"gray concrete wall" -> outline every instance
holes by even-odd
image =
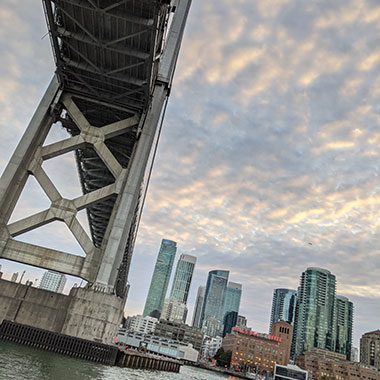
[[[125,303],[126,301],[115,296],[82,288],[75,288],[71,290],[70,295],[64,295],[0,279],[0,324],[4,319],[39,328],[81,338],[109,344],[113,343],[119,328]]]
[[[70,293],[72,300],[70,304],[67,317],[62,332],[64,334],[76,336],[109,344],[113,344],[119,330],[125,303],[125,300],[109,294],[101,292],[97,292],[91,289],[79,288],[73,288]]]
[[[70,301],[70,297],[40,289],[0,279],[0,321],[6,319],[31,326],[45,329],[50,331],[61,332],[66,317],[67,311]]]

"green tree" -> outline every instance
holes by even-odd
[[[231,361],[232,353],[231,351],[225,351],[223,347],[222,347],[220,348],[219,348],[214,357],[214,358],[217,362],[217,365],[220,366],[229,366]]]

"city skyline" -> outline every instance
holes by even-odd
[[[337,342],[340,337],[342,339],[343,345],[341,349],[346,350],[351,354],[351,348],[357,349],[359,345],[355,345],[356,342],[352,338],[351,344],[348,349],[347,349],[344,341],[347,337],[345,332],[339,335],[339,326],[347,328],[345,323],[350,323],[349,328],[352,335],[353,327],[353,303],[346,297],[341,295],[335,294],[336,310],[336,325],[334,324]],[[274,312],[281,315],[289,305],[284,305],[276,299],[283,294],[281,293],[288,293],[292,295],[297,295],[297,291],[290,289],[278,288],[273,290],[272,306],[270,314],[269,331],[272,323],[274,301],[276,302],[276,309],[278,309],[281,303],[281,310],[277,310]],[[202,299],[202,303],[200,306],[200,311],[202,311],[203,301],[204,303],[205,290],[206,286],[201,285],[197,287],[197,295],[194,301],[194,309],[191,311],[193,314],[188,313],[186,308],[186,322],[189,326],[193,326],[194,318],[194,312],[197,305],[198,299],[199,294]],[[228,285],[235,290],[239,290],[240,294],[239,299],[240,300],[242,284],[237,283],[227,280],[229,271],[214,270],[209,272],[208,277],[210,277],[210,273],[214,273],[219,272],[225,276],[227,276],[226,293]],[[328,270],[324,268],[308,267],[301,275],[301,283],[306,281],[302,279],[307,271],[319,271],[333,277],[334,281],[334,289],[336,284],[336,280],[335,276]],[[168,295],[169,283],[172,290],[176,278],[176,274],[172,275],[170,274],[167,279],[166,291],[162,296]],[[129,313],[124,313],[126,317],[131,316],[137,315],[143,316],[143,311],[139,312]],[[248,321],[247,327],[251,328],[255,324],[255,320],[253,319]],[[365,335],[369,331],[356,332],[360,340],[364,333]],[[11,277],[10,273],[8,274],[9,280],[14,281],[13,278],[16,274],[18,275],[20,273],[13,273]],[[177,243],[166,239],[162,239],[161,246],[162,248],[162,242]],[[173,265],[176,257],[176,254],[172,257],[171,268]],[[177,265],[183,257],[188,255],[180,254]],[[190,255],[190,260],[196,262],[196,257]],[[225,303],[222,303],[222,314],[224,314]],[[44,271],[41,281],[46,274],[52,271]],[[283,321],[286,319],[279,318],[275,322]],[[31,280],[24,279],[24,284]],[[337,346],[336,351],[338,352],[340,351]],[[59,292],[63,291],[61,286]],[[66,289],[67,294],[70,289]],[[170,300],[171,295],[170,297],[165,300]],[[346,319],[348,314],[349,316],[347,321]],[[77,286],[76,282],[73,287]],[[300,291],[300,287],[298,287],[298,291]],[[37,282],[39,279],[34,280]],[[200,320],[200,314],[198,318]],[[66,283],[66,278],[64,284]],[[358,344],[360,341],[358,339]],[[292,316],[295,318],[295,315]],[[232,296],[235,297],[236,295]]]
[[[362,333],[377,329],[380,301],[379,273],[380,191],[378,175],[379,135],[378,131],[379,75],[378,27],[380,16],[377,2],[368,0],[337,2],[289,2],[277,0],[270,6],[266,0],[248,3],[220,1],[194,3],[191,10],[155,164],[137,239],[129,280],[131,287],[126,313],[131,314],[140,311],[148,289],[158,242],[163,236],[180,242],[181,252],[197,256],[198,261],[189,298],[189,315],[191,315],[198,283],[203,284],[209,271],[215,268],[230,270],[236,280],[244,284],[241,313],[254,322],[256,330],[267,332],[273,288],[281,287],[297,289],[299,273],[309,266],[326,267],[338,277],[337,293],[348,297],[355,305],[354,346]],[[4,30],[0,37],[0,52],[4,58],[0,64],[1,85],[0,96],[2,140],[0,144],[0,171],[4,168],[51,77],[54,67],[50,44],[41,4],[28,0],[18,5],[7,0],[0,7],[0,17]],[[73,158],[67,154],[65,163],[58,171],[53,161],[45,165],[63,194],[70,198],[80,192]],[[80,248],[69,241],[65,226],[57,222],[38,235],[30,233],[24,237],[45,245],[81,252]],[[23,198],[13,219],[37,212],[47,203],[36,184],[31,181],[32,199]],[[6,274],[26,270],[20,264],[2,261]],[[41,271],[26,267],[29,279],[41,277]],[[16,107],[20,98],[26,99],[23,108]],[[85,225],[85,213],[79,213],[80,221]],[[81,281],[70,277],[68,284]]]

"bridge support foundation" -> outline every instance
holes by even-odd
[[[125,300],[118,297],[91,289],[81,288],[73,288],[69,295],[55,293],[25,285],[0,279],[0,320],[7,320],[49,331],[107,344],[112,344],[119,328],[119,324],[122,316]]]

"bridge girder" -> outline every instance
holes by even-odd
[[[43,0],[56,61],[57,70],[28,127],[0,180],[0,257],[80,277],[99,288],[123,297],[139,219],[156,145],[158,141],[162,111],[167,101],[186,20],[192,0],[179,0],[164,46],[163,39],[170,9],[167,1],[130,0],[126,1],[96,0]],[[17,241],[13,238],[54,221],[64,222],[86,254],[82,257]],[[75,152],[83,195],[73,199],[64,199],[42,167],[43,162],[72,151]],[[50,207],[36,214],[9,224],[11,215],[29,176],[34,176],[51,202]],[[47,133],[60,122],[71,136],[49,145],[44,145]],[[91,233],[91,238],[78,221],[77,212],[87,209]]]

